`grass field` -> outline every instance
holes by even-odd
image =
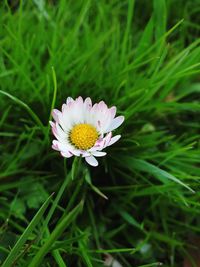
[[[115,0],[68,0],[52,1],[39,0],[27,1],[5,1],[0,3],[0,181],[0,262],[3,267],[55,267],[97,267],[104,266],[104,259],[108,253],[124,267],[147,267],[158,266],[173,267],[190,267],[199,266],[198,257],[200,253],[200,134],[200,75],[200,0],[129,0],[125,1]],[[51,116],[51,110],[55,107],[59,109],[68,96],[77,97],[80,95],[85,98],[89,95],[95,103],[103,99],[109,106],[116,105],[118,115],[125,115],[125,123],[115,132],[122,135],[120,141],[106,150],[107,156],[100,159],[98,167],[94,168],[75,158],[65,159],[51,148],[52,135],[49,123]]]

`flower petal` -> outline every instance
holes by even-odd
[[[91,156],[91,153],[87,151],[83,151],[82,153],[82,157],[87,157]]]
[[[119,116],[114,119],[112,121],[110,125],[106,131],[107,132],[113,131],[114,130],[120,126],[123,122],[124,120],[124,116]]]
[[[67,104],[71,103],[69,102],[74,102],[73,98],[72,97],[68,97],[66,101]]]
[[[117,135],[113,137],[112,137],[110,141],[107,146],[110,146],[116,142],[121,138],[121,135]]]
[[[100,151],[95,151],[91,153],[93,154],[92,155],[96,157],[101,157],[106,155],[108,153]]]
[[[111,119],[113,119],[115,117],[116,113],[116,107],[114,106],[109,109],[111,115]]]
[[[92,106],[92,102],[90,97],[87,97],[84,102],[84,105],[89,108],[93,107]]]
[[[59,110],[55,109],[53,109],[51,114],[52,114],[53,119],[57,122],[59,121],[59,116],[61,113]]]
[[[60,149],[59,149],[57,144],[57,140],[53,140],[52,145],[52,149],[57,150],[55,151],[60,151]],[[56,143],[55,144],[55,142],[56,142]]]
[[[53,140],[53,146],[58,150],[62,152],[71,152],[73,149],[71,145],[69,144],[64,143],[56,140]]]
[[[69,158],[73,156],[73,154],[68,151],[69,152],[61,152],[61,155],[66,158]]]
[[[90,165],[94,167],[98,166],[98,162],[95,158],[94,156],[88,156],[90,157],[85,157],[86,162]]]
[[[77,149],[74,149],[70,152],[72,152],[72,154],[76,156],[80,156],[81,155],[81,151]]]
[[[112,132],[109,132],[104,139],[104,148],[107,147],[110,142],[112,136]]]

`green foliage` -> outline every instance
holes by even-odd
[[[193,246],[190,239],[199,235],[199,208],[200,152],[199,131],[200,53],[199,0],[187,1],[162,0],[96,1],[87,0],[71,1],[45,1],[41,0],[27,1],[6,1],[1,2],[0,17],[0,113],[0,261],[3,267],[52,266],[68,267],[103,266],[104,257],[109,253],[124,266],[158,266],[179,267]],[[59,108],[68,96],[76,97],[80,95],[84,97],[90,96],[94,102],[103,99],[109,106],[116,105],[118,113],[125,116],[125,122],[116,132],[123,135],[119,142],[107,149],[107,156],[100,160],[100,166],[96,168],[90,167],[78,159],[62,159],[51,147],[51,136],[49,123],[52,107]],[[55,196],[47,197],[55,191]]]

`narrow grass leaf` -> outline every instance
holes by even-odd
[[[15,260],[18,255],[19,254],[21,249],[25,243],[36,226],[39,222],[47,208],[50,202],[53,195],[53,194],[49,196],[49,197],[41,207],[36,214],[30,223],[21,236],[15,245],[10,252],[8,256],[4,262],[2,266],[3,267],[10,267]]]
[[[49,122],[50,121],[52,116],[51,112],[53,109],[55,105],[57,93],[57,82],[56,75],[53,65],[52,68],[52,74],[54,87],[53,94],[52,102],[51,107],[49,118]]]
[[[127,212],[122,210],[118,212],[120,213],[120,214],[124,220],[133,226],[139,229],[144,232],[144,230],[142,226],[132,217],[134,216],[132,216]]]
[[[81,201],[76,207],[63,218],[55,228],[48,238],[44,244],[36,254],[29,265],[27,266],[30,267],[34,267],[41,266],[41,264],[42,260],[51,248],[51,247],[56,240],[58,240],[58,239],[63,232],[75,219],[82,210],[83,206],[83,201]]]
[[[25,103],[16,97],[2,90],[0,90],[0,94],[7,96],[9,98],[19,105],[23,107],[25,109],[26,109],[29,114],[38,125],[41,129],[42,130],[44,131],[44,127],[40,119],[39,118],[29,106]]]
[[[194,193],[194,190],[184,183],[171,174],[164,170],[163,170],[156,166],[148,162],[147,161],[129,157],[124,157],[125,162],[129,162],[129,169],[131,166],[131,169],[135,168],[135,169],[149,173],[153,175],[157,178],[164,183],[168,183],[170,180],[186,188],[193,193]]]
[[[108,197],[100,191],[97,187],[92,184],[91,178],[89,173],[88,170],[86,170],[85,175],[85,179],[86,181],[90,186],[92,190],[105,199],[108,200]]]
[[[153,2],[154,6],[155,30],[156,39],[158,40],[159,39],[163,36],[165,35],[166,31],[166,5],[165,0],[154,0]]]
[[[141,38],[137,47],[135,58],[136,58],[144,53],[150,46],[153,39],[153,35],[154,21],[152,17],[151,17],[145,28]]]

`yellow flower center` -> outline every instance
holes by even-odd
[[[94,146],[94,145],[98,138],[98,133],[96,129],[92,125],[88,124],[78,124],[74,126],[70,133],[70,141],[79,149],[86,150]]]

